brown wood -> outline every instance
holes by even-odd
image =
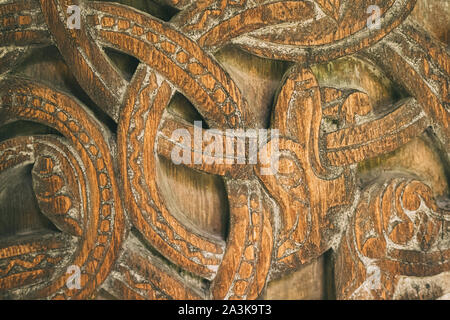
[[[450,152],[450,53],[448,47],[448,6],[445,1],[411,0],[332,1],[162,0],[155,1],[125,0],[115,2],[70,0],[0,0],[0,299],[396,299],[435,299],[450,295]],[[228,138],[228,132],[249,132],[266,128],[270,138],[256,145],[253,155],[246,137]],[[80,29],[67,28],[68,6],[80,6]],[[380,8],[380,29],[369,29],[367,9],[373,4]],[[173,134],[180,129],[192,137],[200,133],[202,142],[176,140]],[[72,266],[80,269],[79,288],[68,286]],[[172,155],[180,150],[192,162],[175,165]],[[234,152],[225,160],[218,150]],[[242,157],[233,151],[248,147]],[[260,161],[270,156],[271,164]]]

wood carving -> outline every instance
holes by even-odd
[[[433,36],[416,18],[414,8],[420,0],[323,1],[171,0],[148,1],[151,13],[131,7],[127,1],[114,2],[75,0],[0,0],[0,223],[13,216],[11,200],[6,197],[9,184],[21,177],[29,177],[33,193],[29,203],[34,204],[40,218],[48,227],[31,232],[1,234],[9,225],[0,228],[0,299],[255,299],[265,297],[269,285],[331,254],[333,294],[338,299],[434,299],[450,294],[450,216],[448,183],[450,139],[450,53],[447,45]],[[162,172],[166,163],[222,181],[228,213],[224,235],[211,233],[177,203],[177,190],[170,190]],[[323,74],[323,64],[337,64],[347,58],[356,59],[382,75],[380,88],[390,81],[402,92],[382,102],[374,93],[385,94],[355,69],[360,86],[342,82],[325,81],[332,69]],[[434,151],[433,172],[444,172],[438,178],[413,167],[384,168],[383,160],[418,139],[427,139]],[[36,69],[32,78],[26,64],[34,53],[56,46],[67,80],[49,84],[51,77]],[[231,49],[238,53],[234,62],[244,58],[265,65],[276,62],[286,67],[280,80],[240,70],[222,55]],[[34,122],[47,129],[40,133],[10,131],[18,124]],[[368,8],[378,8],[377,28],[370,27]],[[79,27],[69,27],[74,5],[80,10]],[[72,267],[79,271],[77,286],[70,286]],[[173,105],[180,97],[187,111],[175,112]],[[373,161],[379,161],[378,169],[363,170]],[[180,164],[172,160],[176,153],[184,156]],[[174,16],[157,16],[164,8]],[[129,61],[125,72],[118,62]],[[271,114],[266,124],[262,114]],[[189,113],[204,124],[195,123]],[[196,215],[205,215],[200,207]]]
[[[356,211],[342,240],[338,255],[336,273],[338,297],[343,298],[370,299],[384,299],[401,298],[410,293],[402,291],[399,284],[403,276],[425,277],[448,271],[450,254],[448,247],[448,239],[445,235],[448,231],[449,218],[447,214],[438,208],[432,199],[431,190],[424,184],[409,177],[398,176],[387,180],[376,181],[363,190],[361,199],[357,206]],[[443,294],[440,287],[435,287],[427,292],[421,291],[417,292],[418,297],[409,296],[410,299],[427,298],[436,298]]]

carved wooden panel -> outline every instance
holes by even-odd
[[[448,184],[450,171],[450,95],[449,6],[447,1],[407,0],[306,0],[292,1],[258,0],[160,0],[154,1],[0,0],[0,298],[5,299],[398,299],[436,299],[450,296],[450,205]]]

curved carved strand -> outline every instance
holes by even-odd
[[[0,4],[0,46],[4,47],[10,45],[18,46],[39,45],[46,45],[51,43],[50,35],[46,27],[45,22],[42,18],[42,13],[38,2],[34,0],[17,0],[10,3],[4,3]]]
[[[5,48],[0,48],[0,76],[5,73],[8,72],[17,65],[18,61],[26,54],[27,50],[27,48],[21,48],[3,47]]]
[[[193,103],[200,113],[212,127],[243,127],[243,123],[251,123],[248,114],[247,102],[243,98],[238,88],[233,81],[214,59],[208,55],[194,42],[177,31],[173,27],[150,16],[129,8],[120,5],[100,3],[89,3],[95,14],[91,20],[97,30],[96,35],[101,42],[108,46],[134,56],[168,79],[181,92]]]
[[[6,0],[0,6],[0,73],[9,72],[29,48],[56,43],[68,64],[75,66],[75,76],[90,97],[118,123],[118,153],[111,134],[89,111],[70,96],[31,81],[13,78],[0,82],[0,126],[18,120],[39,122],[60,131],[64,137],[50,135],[16,138],[0,143],[0,192],[16,174],[30,171],[38,207],[62,233],[45,230],[0,241],[0,297],[77,298],[109,297],[141,299],[254,299],[260,297],[268,277],[275,279],[280,272],[294,270],[340,244],[336,268],[338,293],[341,298],[392,298],[409,296],[415,292],[405,291],[410,276],[418,277],[421,287],[430,280],[433,295],[438,282],[424,277],[444,278],[449,269],[449,216],[436,206],[427,187],[414,179],[400,178],[367,182],[355,190],[355,163],[393,151],[432,125],[445,150],[448,143],[448,110],[449,56],[447,48],[430,38],[410,20],[403,22],[413,8],[416,0],[346,0],[258,1],[236,0],[157,0],[182,11],[168,23],[123,5],[80,0]],[[260,161],[279,150],[270,164],[272,175],[266,175],[268,163],[250,164],[250,149],[242,160],[238,150],[239,138],[233,138],[233,154],[227,163],[210,142],[222,139],[222,151],[228,148],[225,129],[242,130],[258,126],[251,116],[259,106],[249,106],[243,95],[252,99],[269,80],[271,89],[279,79],[266,78],[242,86],[242,93],[225,69],[242,81],[246,77],[238,65],[219,54],[216,60],[211,53],[231,43],[262,57],[314,63],[345,56],[378,43],[366,54],[389,72],[414,96],[401,102],[381,117],[371,105],[367,94],[353,89],[321,88],[307,65],[290,69],[277,96],[270,129],[282,134],[257,147]],[[160,156],[170,159],[179,146],[192,160],[186,167],[224,177],[231,217],[225,242],[192,224],[182,212],[168,211],[170,197],[165,198],[157,186]],[[214,130],[199,130],[166,110],[176,90],[186,97]],[[104,46],[138,58],[141,64],[129,84],[105,54]],[[68,5],[77,4],[83,9],[81,30],[66,28]],[[80,265],[82,290],[66,289],[66,267]],[[381,7],[381,29],[369,29],[366,10],[371,4]],[[114,171],[119,170],[131,220],[125,221]],[[204,140],[200,149],[172,134],[179,129],[191,137],[200,132]],[[385,95],[384,84],[369,92]],[[121,160],[118,169],[113,161],[115,155]],[[201,164],[192,161],[201,152]],[[361,202],[358,189],[364,189]],[[383,285],[374,289],[377,279]],[[173,106],[180,108],[178,97]]]
[[[361,117],[365,111],[360,110],[359,99],[367,99],[367,95],[359,93],[354,93],[349,95],[340,108],[343,116],[346,120],[342,122],[346,124],[343,129],[328,133],[323,136],[327,160],[330,165],[339,167],[363,161],[367,159],[391,152],[395,150],[423,132],[430,124],[421,108],[414,99],[407,99],[399,104],[394,111],[381,118],[363,123],[358,125],[352,120],[359,111]],[[173,117],[162,122],[158,139],[158,154],[170,160],[175,148],[190,154],[190,163],[182,164],[195,169],[213,174],[242,179],[251,176],[252,164],[239,164],[240,159],[234,154],[232,158],[227,158],[232,164],[224,163],[223,155],[207,154],[205,150],[209,142],[219,135],[219,141],[223,141],[223,151],[227,146],[227,135],[220,132],[216,133],[205,130],[199,131],[204,140],[201,149],[197,150],[192,139],[189,146],[184,141],[175,141],[171,136],[175,130],[186,130],[190,137],[194,137],[194,126]],[[201,150],[202,164],[198,165],[194,163],[193,159],[200,154]],[[238,138],[229,139],[232,145],[238,145]],[[327,114],[334,117],[338,115]]]
[[[157,258],[150,254],[139,242],[136,238],[129,237],[124,245],[124,252],[118,260],[114,269],[103,287],[120,299],[147,300],[197,300],[205,298],[204,294],[195,292],[180,276],[176,274],[166,266]]]
[[[181,132],[188,133],[190,137],[194,137],[194,126],[174,117],[166,117],[162,121],[158,136],[157,145],[157,149],[158,155],[165,157],[167,159],[172,159],[172,153],[176,152],[189,154],[190,163],[181,163],[181,165],[207,173],[239,179],[249,179],[253,174],[252,170],[253,165],[248,164],[248,155],[241,159],[234,151],[236,145],[245,145],[245,136],[227,136],[226,133],[219,131],[209,131],[201,129],[197,129],[202,138],[202,146],[195,146],[194,138],[189,141],[176,141],[173,137],[173,132]],[[222,153],[218,153],[216,149],[213,153],[207,151],[208,143],[214,143],[222,140]],[[233,149],[233,153],[224,157],[227,149]],[[196,164],[195,158],[201,164]],[[244,164],[239,164],[242,162],[247,162]]]
[[[79,29],[67,29],[67,8],[71,5],[80,5],[78,1],[68,0],[40,0],[42,11],[49,29],[53,36],[57,45],[67,64],[71,66],[75,77],[94,102],[116,121],[118,120],[120,102],[127,83],[108,59],[103,51],[97,44],[91,36],[87,29],[88,25],[84,17]],[[82,3],[83,11],[86,4]]]
[[[352,174],[347,168],[340,175],[329,172],[321,165],[319,149],[319,136],[322,114],[319,85],[310,70],[296,66],[288,74],[285,82],[277,98],[277,102],[273,114],[272,127],[280,130],[279,146],[280,156],[278,163],[278,172],[273,175],[261,175],[257,169],[256,173],[267,189],[269,193],[277,202],[281,208],[280,212],[281,226],[277,236],[278,242],[276,248],[276,264],[274,268],[278,271],[293,269],[318,257],[331,247],[334,237],[338,236],[340,232],[338,222],[343,215],[342,209],[351,204],[354,190]],[[275,141],[269,141],[269,146]]]
[[[374,44],[390,33],[394,29],[407,17],[415,6],[416,0],[397,0],[390,7],[391,1],[377,4],[384,13],[380,18],[381,28],[377,30],[372,30],[367,27],[368,14],[366,12],[370,5],[374,5],[376,1],[364,1],[352,2],[352,6],[347,4],[348,9],[346,18],[341,17],[336,31],[336,22],[332,20],[310,29],[319,31],[316,36],[304,35],[295,27],[284,31],[282,27],[271,30],[263,29],[235,39],[231,42],[247,51],[262,57],[306,63],[317,63],[339,58],[343,56],[355,53]],[[331,30],[330,34],[322,35],[323,25],[330,24],[326,30]],[[299,41],[294,40],[297,33],[305,37]],[[356,11],[353,5],[359,5]],[[303,29],[309,29],[299,25]],[[294,35],[293,39],[290,34]]]
[[[443,211],[436,206],[430,188],[419,181],[405,177],[396,177],[387,179],[381,178],[365,188],[354,215],[342,240],[337,255],[335,274],[338,299],[392,299],[394,295],[401,295],[397,287],[398,282],[401,277],[419,277],[432,276],[450,270],[450,234],[447,229],[450,222],[450,212]]]
[[[0,4],[0,75],[7,72],[13,68],[28,51],[30,46],[46,45],[51,44],[50,36],[46,28],[45,23],[41,17],[39,5],[37,1],[30,1],[22,0],[9,3]]]
[[[115,176],[111,154],[111,143],[107,131],[85,108],[68,96],[40,84],[34,83],[24,79],[13,78],[3,81],[0,85],[1,98],[0,119],[0,125],[18,119],[39,122],[55,128],[63,134],[70,142],[84,166],[87,189],[82,191],[89,200],[84,205],[90,204],[84,217],[84,225],[86,237],[82,238],[72,263],[79,266],[82,271],[81,281],[82,285],[81,290],[74,292],[64,287],[68,275],[63,273],[48,286],[40,289],[33,293],[33,297],[47,297],[58,298],[62,297],[83,298],[89,297],[99,284],[103,282],[112,266],[119,249],[124,230],[124,215]]]
[[[344,166],[355,163],[393,151],[405,144],[413,138],[421,134],[429,126],[430,122],[426,117],[421,108],[414,99],[408,99],[399,105],[394,111],[379,119],[362,124],[358,126],[353,126],[327,134],[324,136],[327,159],[332,166]]]
[[[36,136],[35,137],[19,138],[8,140],[1,145],[8,148],[1,151],[0,159],[2,163],[0,167],[0,172],[4,172],[13,165],[17,165],[24,166],[33,164],[32,174],[33,180],[33,185],[36,195],[38,203],[43,212],[60,230],[77,237],[82,236],[83,223],[82,218],[83,214],[86,210],[82,207],[82,203],[86,203],[87,199],[81,197],[79,190],[86,190],[84,182],[85,178],[77,159],[75,158],[73,149],[64,141],[57,137],[49,136],[42,137]],[[14,156],[15,152],[19,156]],[[12,178],[7,176],[5,179]]]
[[[61,231],[79,237],[83,235],[84,226],[85,222],[83,218],[87,211],[86,204],[88,199],[84,197],[80,190],[86,190],[85,178],[82,171],[83,166],[79,164],[76,158],[76,153],[64,140],[49,136],[44,137],[33,137],[34,144],[35,160],[32,172],[33,186],[38,203],[41,210]]]
[[[42,282],[47,283],[52,279],[59,268],[59,266],[70,253],[74,251],[74,246],[70,244],[70,239],[66,235],[58,234],[47,234],[42,236],[37,240],[36,235],[29,237],[23,237],[10,241],[2,241],[0,248],[0,297],[3,299],[17,298],[21,296],[22,289]]]
[[[263,27],[284,23],[299,22],[304,22],[315,17],[314,7],[312,3],[296,1],[287,1],[283,2],[271,3],[253,8],[245,9],[244,11],[237,14],[226,20],[221,21],[217,18],[214,22],[215,26],[211,28],[202,28],[202,36],[197,40],[200,45],[209,49],[220,47],[229,42],[233,39],[243,34],[248,33]],[[188,25],[185,29],[192,29],[192,25]]]
[[[422,132],[427,127],[428,123],[421,109],[413,99],[409,99],[393,112],[377,120],[360,124],[348,122],[343,129],[325,135],[324,146],[319,142],[319,132],[322,116],[321,93],[316,80],[310,70],[295,67],[290,72],[278,96],[273,118],[272,126],[279,129],[282,137],[278,142],[280,151],[279,168],[278,173],[272,176],[262,176],[257,174],[281,208],[281,228],[278,240],[276,268],[282,270],[295,267],[317,257],[330,247],[342,231],[339,227],[345,219],[342,208],[352,203],[352,174],[346,169],[340,176],[326,178],[326,168],[321,165],[320,154],[321,147],[329,148],[327,156],[332,162],[345,165],[394,150]],[[335,157],[339,152],[333,152],[333,148],[349,149],[347,157],[343,151],[340,157]],[[336,96],[339,92],[329,92],[328,102],[333,100],[330,96]]]
[[[131,216],[134,224],[147,240],[170,260],[190,271],[206,277],[212,277],[214,268],[219,264],[224,244],[219,241],[202,236],[195,235],[203,233],[195,227],[196,233],[189,232],[168,210],[160,194],[156,181],[157,160],[151,146],[155,145],[159,121],[174,92],[170,85],[147,67],[142,65],[138,70],[131,84],[125,100],[125,105],[122,111],[119,126],[118,142],[121,156],[120,161],[120,166],[124,181],[124,190],[139,196],[129,198],[127,205],[130,209]],[[146,182],[141,184],[141,179]]]
[[[0,247],[0,297],[5,298],[20,295],[21,289],[26,286],[31,286],[41,282],[48,283],[53,279],[60,263],[68,257],[75,248],[76,239],[68,235],[50,232],[41,235],[33,234],[20,236],[14,239],[2,240]],[[38,155],[35,149],[35,139],[32,137],[19,137],[13,139],[7,140],[0,143],[0,191],[14,176],[9,174],[12,170],[26,166],[32,165]],[[15,289],[19,292],[15,294]]]
[[[367,50],[369,57],[377,62],[395,81],[404,86],[407,91],[416,99],[433,122],[433,128],[447,151],[450,150],[450,98],[448,86],[450,82],[450,55],[447,49],[441,44],[425,35],[423,31],[412,21],[408,20],[398,29],[378,44]]]
[[[53,38],[66,61],[70,66],[76,66],[73,70],[76,78],[95,103],[99,106],[116,121],[118,120],[118,109],[120,105],[121,97],[125,89],[126,82],[112,64],[99,46],[94,41],[86,28],[88,24],[83,20],[80,24],[80,29],[67,29],[67,8],[71,5],[79,5],[79,3],[71,0],[56,0],[39,2],[34,0],[28,1],[18,0],[12,3],[0,5],[0,14],[4,12],[6,18],[1,20],[0,29],[6,29],[0,36],[0,43],[3,47],[9,44],[26,47],[32,45],[48,45],[53,44]],[[6,56],[0,59],[0,73],[2,65],[11,61],[14,54],[10,53]],[[14,50],[16,55],[25,49],[19,47]],[[85,10],[83,2],[83,10]]]
[[[183,37],[178,33],[150,17],[119,6],[103,6],[97,5],[96,8],[105,11],[98,13],[98,21],[106,21],[104,15],[110,15],[114,8],[121,18],[131,22],[121,25],[126,25],[126,29],[122,33],[118,32],[110,25],[97,25],[98,33],[106,44],[133,55],[145,62],[155,70],[165,76],[181,90],[188,97],[211,124],[221,127],[241,127],[247,119],[240,110],[245,110],[246,103],[241,97],[237,88],[220,67],[206,55],[191,41]],[[214,269],[205,268],[205,264],[196,266],[189,259],[187,263],[181,263],[184,268],[194,267],[191,271],[207,277],[212,277]],[[156,247],[160,250],[166,246],[169,259],[177,261],[183,257],[178,254],[173,254],[173,248],[159,242]],[[220,289],[213,289],[214,295],[226,297],[229,290],[228,285]],[[142,162],[151,164],[152,149],[146,149],[144,154],[148,160]],[[188,65],[189,74],[185,75],[180,66]],[[200,90],[196,90],[197,86],[192,86],[192,79],[200,84]],[[198,74],[195,68],[204,64],[203,71]],[[232,221],[230,228],[232,230],[236,228],[236,222]],[[217,106],[225,106],[222,112],[218,112]],[[228,264],[221,264],[219,270],[219,274],[224,274],[220,269]],[[196,259],[205,259],[198,252]],[[139,90],[134,90],[130,97],[136,95]],[[149,235],[150,228],[142,233]],[[213,246],[208,251],[214,250],[220,254]],[[151,185],[155,185],[151,180],[147,180]],[[147,137],[156,137],[156,133]],[[150,141],[144,145],[153,145]],[[119,20],[114,19],[114,23],[119,23]],[[233,273],[226,276],[233,278]],[[257,276],[265,280],[265,276]],[[120,128],[127,128],[126,124]],[[185,250],[188,255],[193,254]],[[216,102],[210,105],[211,100]],[[179,48],[173,46],[174,42]],[[163,102],[158,107],[163,107]],[[134,27],[131,21],[135,21]],[[261,290],[255,290],[258,294]],[[230,285],[234,284],[232,279]]]
[[[205,277],[212,278],[217,271],[210,294],[216,299],[234,298],[257,298],[265,284],[269,268],[272,244],[272,229],[266,213],[261,212],[260,193],[254,193],[258,185],[245,182],[239,184],[234,182],[229,185],[235,192],[229,191],[230,204],[239,201],[239,206],[232,205],[230,233],[225,254],[220,262],[223,244],[200,238],[196,234],[203,234],[198,229],[193,235],[170,214],[159,194],[156,182],[152,177],[156,177],[156,159],[152,149],[143,147],[155,145],[157,126],[153,123],[149,125],[150,121],[159,122],[165,107],[169,102],[172,91],[166,82],[158,80],[159,76],[150,71],[148,67],[143,66],[138,69],[130,89],[119,127],[119,148],[123,150],[121,171],[126,175],[125,189],[131,188],[140,195],[139,202],[150,216],[158,215],[157,218],[146,219],[144,213],[138,209],[136,204],[131,203],[134,224],[154,246],[168,258],[185,269]],[[145,176],[146,185],[139,184],[140,176]],[[142,191],[147,187],[152,199],[147,198],[147,193]],[[193,251],[185,246],[185,242],[198,250]],[[141,169],[132,163],[144,163]],[[245,259],[245,250],[252,251]],[[236,256],[243,256],[245,260],[236,259]],[[173,248],[181,248],[180,252],[175,252]],[[128,172],[134,172],[132,179]],[[166,220],[166,226],[160,222]],[[165,237],[160,241],[161,233]],[[138,144],[138,137],[143,140]],[[247,205],[251,199],[252,206]],[[139,132],[145,130],[143,135]],[[151,207],[156,205],[156,210]],[[254,217],[250,221],[249,216]],[[162,98],[158,99],[159,94]]]
[[[32,164],[34,161],[34,155],[33,150],[31,146],[32,142],[32,137],[19,137],[21,138],[12,139],[1,142],[0,147],[0,172],[4,173],[3,172],[15,166],[20,165]]]
[[[212,283],[211,294],[213,299],[255,299],[259,297],[266,283],[271,261],[273,242],[273,234],[272,225],[269,220],[270,210],[264,201],[261,188],[256,180],[227,182],[227,190],[230,201],[230,233],[228,238],[226,251],[216,277]]]
[[[355,90],[343,90],[330,87],[321,88],[321,98],[324,118],[330,119],[338,121],[338,128],[341,129],[352,126],[365,120],[364,118],[373,115],[373,108],[367,94],[363,92]],[[324,129],[328,132],[327,128]]]

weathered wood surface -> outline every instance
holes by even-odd
[[[437,299],[450,293],[450,202],[449,197],[450,155],[450,53],[448,47],[448,2],[423,0],[315,1],[178,0],[98,2],[75,0],[2,0],[0,10],[0,299],[93,299]],[[251,144],[242,137],[227,138],[227,130],[249,130],[269,129],[269,134],[279,132],[241,158],[233,151]],[[380,28],[369,29],[367,9],[374,4],[380,9]],[[71,4],[80,6],[80,29],[67,28]],[[172,135],[177,130],[204,137],[202,143],[179,141]],[[80,270],[78,289],[67,285],[72,266]],[[171,156],[180,148],[191,162],[175,164]],[[233,155],[224,160],[218,150],[232,147]],[[271,156],[271,164],[251,161],[256,154],[260,160]],[[442,24],[433,23],[432,15],[437,15]],[[194,121],[203,121],[201,129]]]

